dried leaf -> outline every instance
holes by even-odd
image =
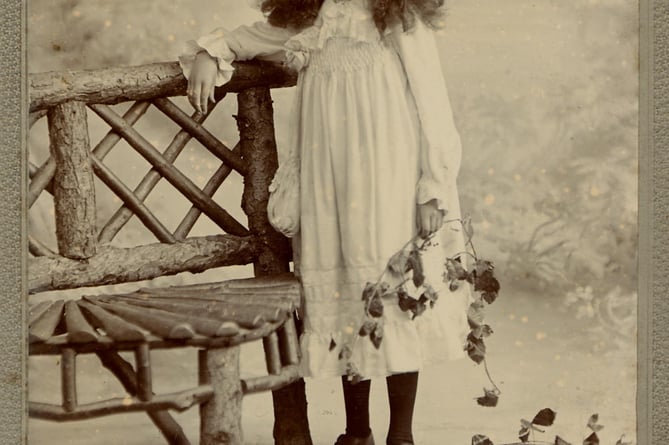
[[[471,445],[494,445],[493,443],[487,436],[478,434],[472,437],[472,440]]]
[[[624,436],[625,437],[624,433],[618,440],[615,445],[632,445],[632,442],[624,441],[623,440]]]
[[[422,270],[418,271],[414,269],[412,277],[412,281],[415,287],[419,287],[423,285],[425,281],[425,277],[423,274]]]
[[[492,270],[487,270],[481,274],[477,273],[474,279],[474,291],[491,292],[498,292],[500,288],[500,285],[498,281],[494,276]]]
[[[362,381],[363,380],[361,375],[357,374],[352,374],[347,376],[349,381],[353,384],[356,384]]]
[[[413,249],[410,253],[407,262],[407,266],[409,270],[412,270],[412,280],[415,287],[421,287],[425,280],[423,269],[422,262],[419,251],[417,249]]]
[[[367,282],[363,291],[362,296],[362,300],[366,302],[369,302],[372,298],[376,292],[376,285],[375,283]]]
[[[371,320],[366,320],[361,327],[358,333],[359,336],[363,336],[363,337],[370,334],[375,328],[377,324],[375,321]]]
[[[363,380],[361,375],[357,369],[357,367],[352,363],[350,361],[347,365],[346,370],[347,380],[353,384],[356,384]]]
[[[482,339],[479,339],[475,337],[470,333],[467,338],[465,349],[469,356],[475,363],[480,364],[485,358],[486,347]]]
[[[525,419],[521,419],[520,421],[522,426],[531,430],[537,431],[542,433],[546,432],[545,431],[541,429],[536,427],[532,422],[528,421]]]
[[[548,408],[544,408],[536,414],[533,420],[532,419],[532,424],[536,425],[545,426],[550,426],[554,423],[556,416],[556,412]]]
[[[401,250],[394,254],[391,258],[388,263],[388,269],[394,274],[398,275],[402,275],[405,271],[407,266],[408,256],[405,251]]]
[[[530,429],[526,427],[521,427],[520,432],[519,430],[518,436],[521,442],[523,443],[527,443],[529,439],[530,431]]]
[[[468,318],[478,325],[482,324],[484,319],[484,303],[479,300],[474,301],[476,302],[471,303],[468,309]]]
[[[480,406],[489,407],[493,407],[497,406],[499,398],[497,391],[484,388],[484,396],[476,398],[477,402]]]
[[[350,359],[352,355],[352,351],[348,345],[344,345],[341,349],[339,353],[338,358],[340,360],[346,360]]]
[[[329,346],[329,350],[330,352],[336,348],[337,344],[333,338],[332,337]]]
[[[498,294],[498,292],[483,292],[482,295],[483,300],[485,300],[488,304],[492,304],[497,298]]]
[[[594,413],[596,414],[591,415],[586,426],[594,432],[597,432],[603,429],[603,425],[599,425],[598,422],[598,414]]]
[[[492,272],[494,269],[494,264],[490,261],[482,259],[477,259],[474,264],[473,266],[473,270],[475,274],[479,276],[485,273],[486,272]]]
[[[428,299],[433,302],[437,301],[439,297],[438,293],[433,287],[428,284],[424,284],[425,290],[422,295],[423,295]]]
[[[383,326],[379,324],[377,324],[375,328],[370,334],[370,339],[377,350],[378,349],[379,349],[382,341],[383,339]]]
[[[417,303],[416,304],[412,311],[413,313],[412,319],[414,319],[418,316],[422,315],[425,311],[427,309],[426,300],[423,301],[419,300],[415,302]]]
[[[480,325],[472,329],[472,335],[479,339],[485,338],[490,336],[493,332],[492,328],[489,325],[485,324],[484,325]]]
[[[445,266],[446,266],[447,276],[449,280],[464,280],[468,278],[468,273],[465,269],[460,261],[452,258],[447,258]]]
[[[583,445],[599,445],[599,439],[596,433],[597,432],[594,432],[583,441]]]
[[[572,445],[572,444],[566,441],[559,436],[556,435],[554,445]]]
[[[377,318],[382,317],[384,311],[383,304],[380,297],[378,295],[374,295],[370,302],[367,310],[370,316]]]
[[[410,297],[405,293],[401,294],[398,294],[398,304],[401,310],[406,312],[407,311],[413,311],[415,308],[418,302],[414,299]]]

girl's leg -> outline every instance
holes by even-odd
[[[355,437],[364,438],[368,437],[371,433],[369,417],[369,406],[370,380],[365,380],[354,384],[348,381],[346,376],[342,376],[342,383],[346,415],[346,435]]]
[[[387,441],[387,445],[413,445],[412,426],[412,420],[414,409],[417,388],[418,376],[418,372],[410,372],[408,373],[397,374],[386,377],[387,383],[390,411],[390,423]]]

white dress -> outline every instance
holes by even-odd
[[[355,341],[363,316],[362,288],[381,274],[389,258],[416,233],[415,204],[437,199],[448,220],[460,217],[456,180],[461,154],[460,138],[456,130],[432,32],[417,20],[415,28],[406,34],[398,27],[380,35],[364,0],[325,0],[315,24],[300,32],[274,27],[263,21],[228,32],[220,29],[189,43],[180,61],[187,78],[196,52],[204,49],[219,60],[218,86],[232,77],[231,61],[257,58],[280,60],[299,71],[293,132],[300,168],[300,232],[293,244],[299,252],[299,273],[304,292],[304,333],[301,339],[303,376],[334,377],[346,373],[346,361],[338,358],[344,344],[353,349],[352,361],[364,378],[417,370],[429,363],[464,357],[463,345],[468,331],[466,311],[472,297],[467,285],[452,293],[442,281],[444,259],[465,250],[459,222],[445,224],[436,237],[439,242],[422,254],[427,280],[441,294],[436,305],[414,320],[391,300],[384,301],[384,338],[378,350],[366,337]]]

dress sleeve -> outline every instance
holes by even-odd
[[[433,32],[417,19],[415,27],[410,32],[403,32],[401,26],[391,31],[389,38],[400,57],[407,77],[409,88],[416,104],[418,115],[422,130],[422,140],[420,158],[420,175],[416,191],[417,203],[422,204],[436,198],[440,209],[449,210],[449,197],[457,196],[456,179],[461,164],[461,141],[453,119],[453,115],[435,41]]]
[[[231,31],[219,28],[197,39],[186,42],[183,54],[178,58],[185,77],[189,77],[197,53],[204,50],[217,60],[218,70],[215,86],[220,86],[226,83],[231,79],[234,69],[231,63],[236,60],[241,61],[257,58],[266,60],[281,61],[285,60],[284,45],[296,32],[290,29],[275,27],[263,21],[249,25],[241,26]]]

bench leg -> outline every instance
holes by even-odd
[[[210,384],[214,389],[214,394],[211,399],[200,405],[200,445],[243,445],[241,422],[242,399],[243,395],[240,378],[239,365],[240,347],[234,347],[203,350],[199,351],[199,364],[200,384]]]
[[[121,383],[128,394],[132,396],[137,395],[138,391],[135,372],[131,364],[126,361],[117,353],[113,351],[100,351],[96,353],[104,367],[110,370],[117,378]],[[169,445],[191,445],[181,427],[167,411],[152,411],[146,413],[161,432]]]

